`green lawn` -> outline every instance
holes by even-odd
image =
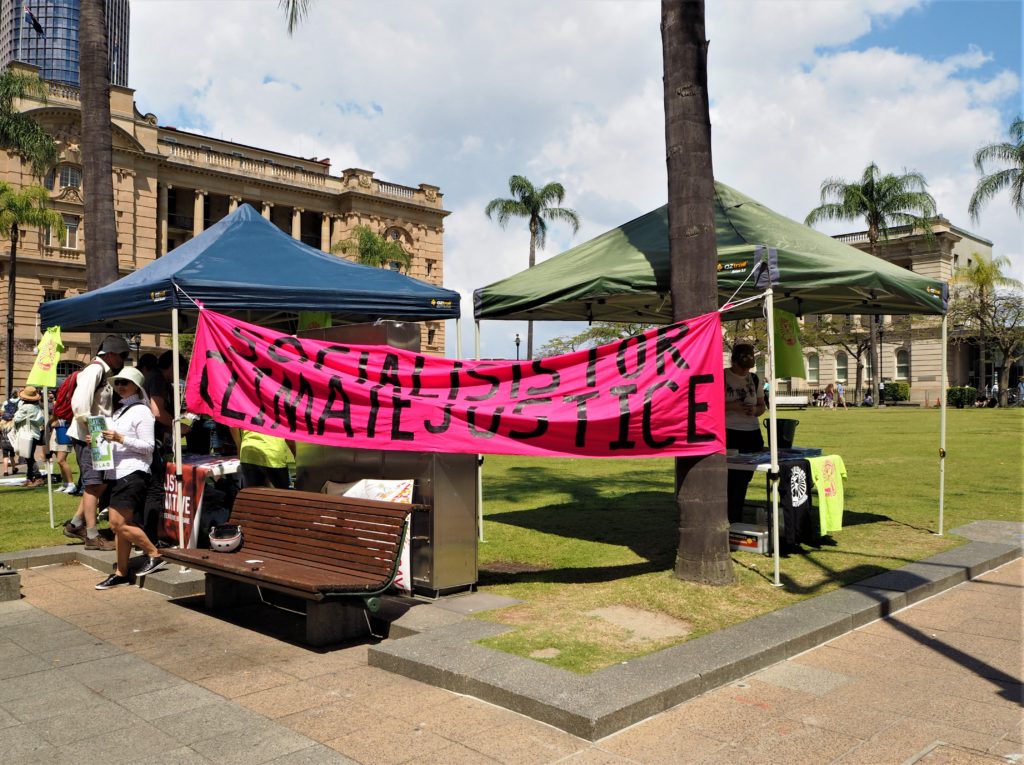
[[[671,575],[677,539],[671,460],[548,459],[488,456],[484,464],[485,542],[480,545],[481,589],[522,599],[524,603],[481,616],[518,629],[487,644],[522,655],[553,647],[559,654],[544,661],[582,673],[677,643],[680,639],[644,640],[587,614],[594,609],[618,604],[668,615],[687,624],[692,638],[963,543],[956,535],[937,536],[939,411],[889,408],[787,412],[785,416],[801,420],[796,441],[842,455],[847,467],[845,529],[833,535],[839,545],[782,560],[782,588],[772,587],[772,558],[748,553],[734,553],[737,585],[717,588],[680,582]],[[945,531],[974,520],[1021,520],[1024,409],[1007,410],[950,410],[947,435]],[[69,542],[48,526],[45,490],[0,489],[0,552]],[[78,499],[56,494],[55,515],[58,521],[70,516]],[[764,480],[755,476],[748,498],[764,499]]]

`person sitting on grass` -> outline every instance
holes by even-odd
[[[112,379],[116,391],[120,397],[120,404],[111,417],[111,430],[103,430],[103,437],[113,444],[114,469],[104,471],[104,477],[111,485],[109,512],[109,524],[115,535],[117,561],[114,573],[95,586],[101,590],[129,583],[128,566],[132,545],[138,546],[148,558],[135,575],[138,579],[167,567],[156,548],[138,524],[136,516],[141,515],[151,480],[151,463],[154,446],[154,416],[143,388],[144,378],[139,370],[128,366],[115,374]]]

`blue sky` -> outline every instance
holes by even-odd
[[[445,284],[462,292],[464,314],[470,315],[472,290],[526,268],[528,236],[524,225],[503,230],[482,214],[489,199],[507,195],[508,176],[522,173],[538,184],[558,179],[583,221],[579,235],[553,225],[541,260],[664,203],[665,181],[659,4],[656,0],[558,0],[490,0],[485,7],[471,0],[314,3],[307,23],[290,39],[275,0],[136,0],[132,5],[130,81],[141,110],[157,113],[161,123],[302,156],[330,157],[335,174],[348,167],[371,168],[381,180],[413,186],[423,182],[440,186],[450,215],[445,222]],[[886,0],[717,0],[706,4],[715,176],[781,213],[800,220],[818,202],[818,187],[824,177],[856,178],[871,160],[888,173],[910,168],[923,172],[942,212],[956,224],[991,239],[1024,279],[1023,228],[1004,197],[993,201],[976,225],[965,210],[977,176],[970,159],[978,146],[1007,138],[1008,123],[1021,109],[1021,2]],[[523,324],[488,321],[482,330],[484,356],[514,355],[512,340]],[[538,339],[567,331],[560,324],[538,327]],[[470,321],[465,321],[463,351],[472,349]],[[176,46],[153,45],[162,38],[182,41]],[[850,223],[826,231],[859,230]]]

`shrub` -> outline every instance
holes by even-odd
[[[947,405],[951,406],[968,407],[973,406],[977,396],[977,389],[970,386],[961,386],[957,387],[951,387],[947,389]]]
[[[907,401],[910,397],[910,387],[908,382],[886,382],[884,385],[886,401]]]

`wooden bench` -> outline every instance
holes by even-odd
[[[807,395],[777,395],[775,400],[776,408],[793,408],[803,410],[808,406],[809,401]]]
[[[259,488],[242,490],[236,497],[230,521],[242,526],[243,544],[236,552],[224,553],[206,549],[170,549],[162,551],[163,557],[206,572],[206,607],[211,610],[257,602],[272,603],[263,596],[266,589],[305,600],[306,640],[310,645],[326,645],[367,635],[370,630],[366,611],[375,612],[380,607],[379,595],[393,583],[412,505],[297,491]]]

